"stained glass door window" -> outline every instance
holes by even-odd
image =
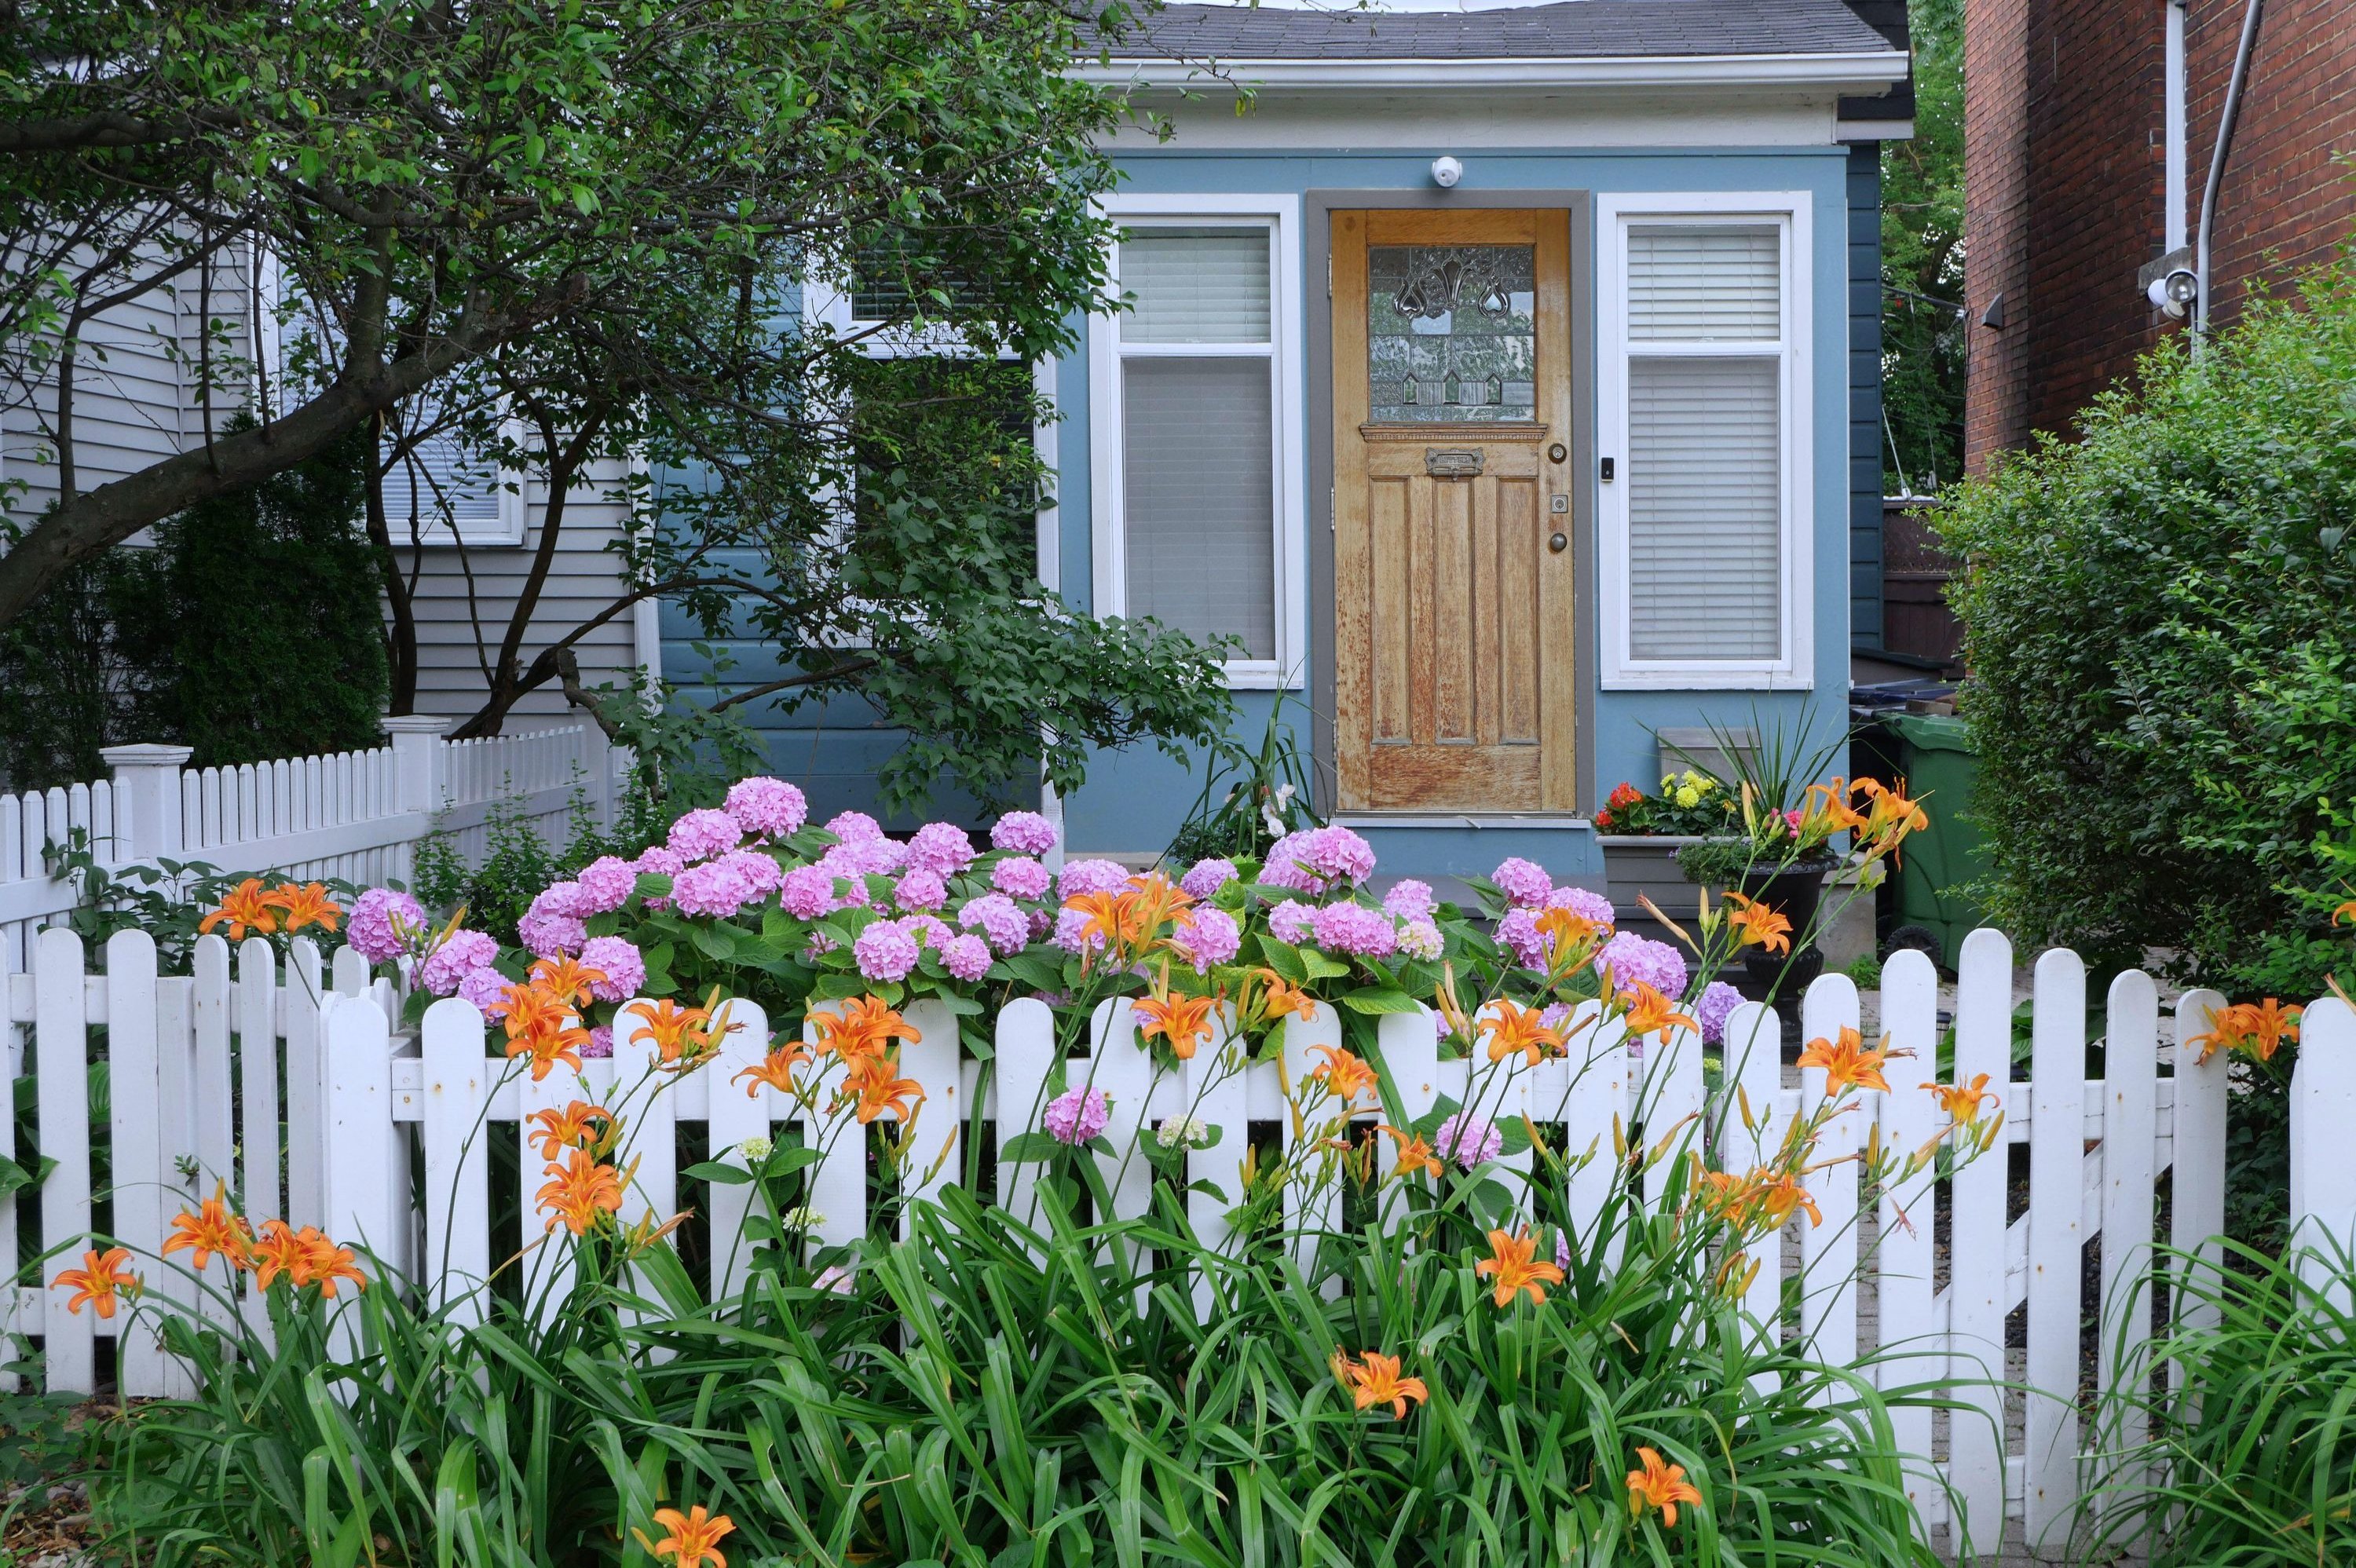
[[[1367,251],[1369,419],[1375,423],[1529,421],[1535,419],[1535,253],[1529,245],[1371,245]]]

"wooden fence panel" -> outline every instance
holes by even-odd
[[[2040,956],[2036,970],[2031,1076],[2030,1183],[2027,1320],[2028,1338],[2024,1494],[2027,1538],[2033,1549],[2063,1548],[2078,1497],[2078,1390],[2082,1275],[2085,1057],[2084,969],[2075,954],[2055,948]]]
[[[2005,1424],[2008,1177],[2003,1144],[1957,1172],[1952,1183],[1947,1380],[1961,1408],[1950,1419],[1949,1473],[1972,1544],[1984,1552],[1993,1552],[2001,1536],[2006,1509]],[[1959,955],[1954,1039],[1954,1081],[1970,1084],[1985,1074],[1992,1090],[2017,1114],[2019,1086],[2010,1083],[2010,1029],[2013,960],[2011,944],[2001,933],[1980,929],[1966,935]]]
[[[1919,1172],[1907,1177],[1902,1164],[1879,1201],[1873,1275],[1878,1294],[1877,1382],[1886,1390],[1929,1381],[1944,1371],[1945,1346],[1933,1313],[1937,1254],[1935,1186],[1939,1162],[1933,1150]],[[1926,1151],[1948,1125],[1929,1087],[1938,1080],[1938,976],[1928,956],[1912,950],[1894,953],[1883,969],[1880,1019],[1889,1053],[1884,1072],[1890,1089],[1879,1098],[1879,1125],[1885,1157],[1905,1162]],[[1932,1458],[1933,1424],[1930,1409],[1912,1406],[1892,1410],[1890,1419],[1897,1451],[1921,1461],[1907,1464],[1908,1493],[1918,1508],[1927,1508],[1939,1489]]]
[[[492,1128],[485,1115],[501,1066],[486,1055],[483,1019],[471,1005],[450,997],[429,1006],[422,1023],[423,1104],[421,1117],[424,1217],[428,1239],[422,1254],[433,1305],[452,1307],[455,1321],[481,1322],[485,1305],[479,1289],[491,1275],[491,1239],[487,1171]],[[527,1184],[537,1166],[528,1161],[521,1168]]]

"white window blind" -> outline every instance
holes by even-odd
[[[1706,357],[1637,357],[1629,369],[1629,539],[1631,656],[1638,660],[1773,659],[1781,647],[1779,368],[1772,359]]]
[[[1156,229],[1130,233],[1119,249],[1121,287],[1133,297],[1133,308],[1119,323],[1124,342],[1141,344],[1264,344],[1269,339],[1270,290],[1268,230],[1256,229]]]
[[[434,435],[421,441],[387,479],[385,497],[389,510],[397,516],[413,515],[422,528],[452,521],[464,534],[497,527],[501,519],[502,478],[495,464],[467,451],[447,435]]]
[[[1118,250],[1119,277],[1133,305],[1108,322],[1116,349],[1121,541],[1120,613],[1156,618],[1198,637],[1234,635],[1246,660],[1269,662],[1278,657],[1276,453],[1271,238],[1269,226],[1169,224],[1139,227],[1124,234]]]
[[[1632,340],[1774,341],[1781,336],[1780,233],[1774,226],[1639,226],[1630,230],[1628,262],[1628,331]]]

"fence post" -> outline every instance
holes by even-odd
[[[2340,1312],[2348,1310],[2351,1294],[2345,1273],[2346,1250],[2356,1247],[2356,1174],[2339,1138],[2356,1114],[2356,1012],[2337,997],[2312,1002],[2304,1012],[2300,1055],[2291,1083],[2292,1245],[2303,1249],[2297,1263],[2301,1273],[2316,1287],[2328,1292]]]
[[[102,860],[130,861],[182,857],[186,841],[182,814],[181,771],[192,754],[192,747],[160,743],[134,743],[102,748],[100,754],[111,770],[114,802],[114,843],[111,853],[94,843],[92,848]]]
[[[429,817],[443,807],[446,793],[447,773],[446,718],[426,715],[404,715],[381,718],[380,726],[389,738],[393,756],[393,804],[397,811],[423,813]],[[398,846],[392,852],[394,875],[405,882],[413,878],[414,840]]]

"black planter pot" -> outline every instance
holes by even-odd
[[[1796,1050],[1800,1043],[1800,1007],[1803,991],[1823,972],[1825,962],[1821,950],[1812,944],[1787,954],[1770,954],[1755,948],[1745,952],[1739,988],[1748,999],[1771,1003],[1776,1008],[1786,1050]],[[1779,868],[1761,869],[1740,880],[1738,891],[1788,920],[1794,938],[1809,931],[1815,921],[1828,875],[1838,863],[1834,856],[1818,856]]]

